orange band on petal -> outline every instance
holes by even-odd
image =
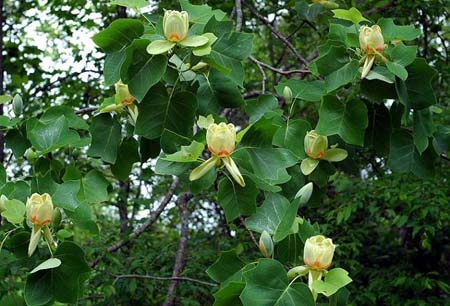
[[[170,41],[174,42],[178,42],[182,39],[180,37],[177,33],[172,33],[171,35],[170,33],[169,40]]]
[[[129,105],[133,104],[135,100],[133,97],[131,98],[127,98],[123,100],[123,104],[128,106]]]

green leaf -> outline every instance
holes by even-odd
[[[238,306],[242,305],[240,299],[240,295],[246,284],[242,282],[229,282],[224,286],[220,288],[217,292],[213,294],[214,296],[215,302],[212,306]]]
[[[132,167],[134,163],[140,161],[138,150],[139,144],[134,138],[130,137],[131,138],[125,138],[122,142],[119,148],[117,158],[115,164],[111,166],[111,170],[115,177],[122,181],[128,181],[130,173],[131,173]]]
[[[24,295],[27,305],[34,306],[45,305],[56,301],[63,303],[76,304],[81,291],[80,286],[82,275],[90,271],[88,264],[86,263],[82,249],[72,242],[62,242],[53,256],[61,261],[61,265],[57,268],[41,270],[29,275],[26,281]]]
[[[433,165],[432,167],[433,160],[429,160],[426,155],[421,157],[415,146],[413,138],[407,131],[401,130],[397,130],[392,133],[388,165],[393,171],[404,173],[411,172],[418,176],[429,176],[433,171]]]
[[[241,62],[247,58],[251,54],[254,34],[233,32],[231,35],[221,35],[214,44],[211,52],[211,54],[203,59],[213,67],[220,70],[227,75],[237,85],[242,86],[243,84],[244,73]]]
[[[216,70],[212,70],[209,75],[209,79],[200,81],[200,86],[198,89],[197,95],[199,100],[199,104],[200,112],[203,114],[214,112],[222,106],[232,108],[240,107],[244,102],[240,91],[237,85],[232,80]]]
[[[283,147],[290,150],[299,160],[305,158],[304,139],[307,132],[311,130],[311,126],[307,121],[300,119],[295,120],[288,120],[285,125],[284,125],[278,129],[273,138],[273,144],[276,146]]]
[[[298,305],[307,306],[314,306],[315,304],[312,294],[308,287],[303,283],[296,282],[290,283],[287,277],[287,273],[282,264],[275,260],[269,259],[259,259],[257,267],[244,273],[246,285],[241,295],[241,300],[244,306],[294,306]]]
[[[159,82],[165,73],[167,66],[167,56],[161,55],[151,55],[147,53],[147,48],[149,41],[145,39],[135,39],[130,46],[126,48],[126,57],[121,69],[121,78],[124,83],[128,84],[131,95],[141,102],[143,100],[150,88]]]
[[[102,173],[96,170],[91,170],[82,178],[81,183],[82,190],[84,194],[84,199],[89,203],[98,203],[106,201],[109,199],[108,194],[108,190],[109,182],[105,178]]]
[[[389,151],[390,140],[391,130],[391,121],[389,109],[383,104],[373,103],[369,104],[368,115],[369,122],[365,137],[365,146],[373,148],[378,152],[382,154],[387,155]]]
[[[391,18],[381,18],[378,22],[378,24],[382,30],[383,37],[386,42],[397,40],[407,41],[412,40],[420,36],[421,32],[420,30],[416,28],[412,25],[402,26],[398,26],[394,24],[394,20]]]
[[[212,8],[209,6],[205,4],[201,5],[194,5],[189,3],[189,0],[180,0],[181,9],[188,12],[189,16],[189,21],[192,23],[206,24],[208,21],[213,15]]]
[[[19,180],[19,181],[12,182],[8,182],[2,186],[0,190],[0,194],[4,194],[7,198],[12,199],[16,199],[26,203],[27,199],[27,198],[30,194],[30,187],[28,183],[24,181]]]
[[[161,158],[159,158],[156,163],[155,169],[155,173],[161,175],[176,175],[178,176],[183,174],[187,172],[190,167],[191,169],[191,165],[187,163],[181,163],[168,161],[164,160]]]
[[[21,158],[29,147],[31,147],[31,144],[24,134],[22,130],[23,129],[10,129],[5,136],[5,143],[7,148],[11,149],[13,153],[15,158]]]
[[[351,21],[353,23],[357,25],[362,22],[365,21],[369,22],[369,20],[362,16],[362,15],[358,9],[357,11],[357,9],[353,7],[348,10],[342,9],[336,9],[331,11],[334,13],[334,18]]]
[[[120,74],[121,67],[125,60],[125,49],[109,54],[108,54],[105,59],[103,73],[104,71],[105,86],[109,86],[113,85],[119,81],[121,77]]]
[[[357,60],[353,60],[348,63],[337,70],[328,75],[325,80],[325,85],[327,93],[329,93],[337,89],[342,86],[347,84],[355,80],[359,73],[359,64]]]
[[[289,175],[286,169],[296,164],[298,160],[294,154],[289,150],[282,148],[246,148],[238,151],[233,154],[233,158],[239,166],[243,166],[247,171],[252,171],[254,175],[270,185],[276,185],[285,183],[289,181],[291,177]]]
[[[320,101],[322,97],[325,93],[325,81],[309,81],[290,79],[282,82],[276,86],[278,94],[281,95],[285,86],[288,86],[292,91],[294,99],[301,99],[307,101],[311,101],[313,102]]]
[[[154,55],[163,54],[167,52],[173,48],[176,44],[175,42],[171,42],[166,40],[157,40],[153,41],[149,44],[148,45],[146,49],[147,53]]]
[[[9,102],[12,101],[13,97],[9,95],[0,95],[0,104],[4,104]]]
[[[279,111],[278,101],[274,96],[270,95],[261,95],[256,99],[247,100],[245,106],[245,111],[249,116],[249,124],[253,124],[263,117],[266,113]]]
[[[24,203],[20,201],[15,199],[13,199],[5,201],[4,206],[4,210],[1,214],[2,217],[6,218],[7,221],[13,224],[17,225],[21,225],[25,217],[26,207]]]
[[[52,200],[56,207],[60,207],[66,210],[75,211],[80,204],[80,202],[78,198],[78,194],[80,190],[80,180],[70,180],[58,185],[55,192],[52,196]]]
[[[318,280],[314,281],[312,285],[314,290],[315,290],[319,293],[321,293],[328,297],[334,294],[341,288],[352,282],[352,279],[348,276],[348,272],[341,268],[336,268],[327,272],[325,276],[324,280]]]
[[[299,235],[295,234],[290,234],[283,240],[277,243],[275,250],[275,258],[281,262],[286,265],[293,266],[303,264],[303,244],[299,237]]]
[[[243,261],[239,257],[235,249],[227,251],[222,251],[219,257],[206,271],[209,277],[215,281],[221,283],[225,282],[245,265]]]
[[[203,143],[200,143],[196,141],[194,141],[188,146],[181,146],[181,150],[175,153],[167,155],[161,159],[170,161],[179,162],[195,162],[204,150],[205,146]]]
[[[432,118],[432,114],[429,108],[421,110],[414,111],[413,116],[413,132],[414,144],[421,155],[424,152],[428,146],[429,141],[428,138],[432,136],[436,129],[433,123]]]
[[[139,114],[135,128],[136,133],[150,139],[154,139],[160,137],[165,132],[169,132],[181,138],[186,142],[192,134],[192,127],[195,121],[195,110],[197,106],[197,101],[195,96],[189,92],[178,92],[174,95],[169,97],[166,90],[163,86],[153,88],[151,94],[147,95],[139,106]],[[161,143],[163,150],[165,150],[163,139],[162,138]]]
[[[94,43],[101,48],[102,48],[105,53],[112,53],[120,50],[125,47],[129,44],[136,38],[140,37],[144,32],[144,27],[142,23],[138,20],[134,19],[117,19],[110,24],[107,28],[94,36],[93,39]]]
[[[240,216],[244,216],[254,214],[255,210],[256,199],[258,192],[257,188],[251,180],[246,180],[246,187],[244,188],[235,183],[227,178],[223,178],[219,183],[218,192],[218,201],[221,206],[224,210],[227,222],[229,223]]]
[[[387,49],[388,53],[390,56],[393,62],[397,63],[405,67],[413,63],[416,58],[417,50],[417,46],[406,46],[402,43],[400,43],[393,48],[391,49]]]
[[[57,258],[50,258],[40,264],[31,271],[30,274],[36,273],[36,272],[44,270],[53,269],[59,267],[61,264],[61,260]]]
[[[118,5],[130,8],[140,9],[141,8],[147,7],[149,4],[147,0],[112,0],[111,3],[113,5]]]
[[[338,134],[346,143],[363,146],[364,136],[364,132],[368,124],[367,113],[367,108],[365,104],[359,100],[351,100],[346,103],[339,101],[335,96],[327,96],[323,98],[319,113],[319,121],[316,130],[317,133],[327,136]]]
[[[429,66],[423,58],[418,58],[410,65],[406,69],[409,75],[408,79],[404,81],[400,80],[396,80],[396,90],[400,100],[400,102],[408,108],[412,108],[418,110],[426,108],[432,105],[436,104],[436,98],[432,86],[431,86],[434,79],[437,75],[437,71],[433,68]]]
[[[391,72],[402,80],[404,81],[407,79],[408,75],[408,73],[404,66],[398,63],[388,61],[387,63],[386,61],[386,66]]]
[[[295,9],[300,16],[301,17],[309,21],[310,22],[314,22],[318,16],[323,10],[323,5],[322,5],[318,3],[309,4],[305,1],[301,0],[303,1],[296,1],[295,5]]]
[[[113,164],[115,163],[117,156],[117,152],[120,144],[121,138],[121,126],[117,120],[113,118],[108,114],[101,114],[93,118],[90,128],[90,132],[92,135],[92,142],[87,153],[89,156],[96,157],[100,157],[104,161]]]
[[[32,118],[27,123],[27,132],[28,138],[33,146],[35,148],[44,154],[64,146],[70,146],[76,143],[80,140],[79,134],[75,131],[69,128],[69,124],[64,115],[61,115],[54,119],[45,121]]]
[[[249,229],[261,233],[265,231],[272,235],[274,242],[279,242],[289,235],[292,226],[297,213],[298,208],[300,204],[300,200],[296,200],[291,203],[284,197],[282,195],[273,193],[268,193],[265,200],[261,206],[257,208],[256,213],[254,214],[246,220],[246,224]]]
[[[326,45],[322,47],[327,51],[321,53],[312,63],[310,63],[309,67],[312,73],[316,75],[328,75],[339,69],[349,62],[349,56],[347,52],[347,48],[341,45],[337,46],[333,45]]]
[[[387,83],[393,84],[395,81],[395,77],[386,67],[380,66],[375,66],[369,73],[363,81],[364,83],[366,79],[367,80],[380,80]],[[384,89],[380,89],[380,86],[372,85],[373,89],[379,91],[383,90]]]

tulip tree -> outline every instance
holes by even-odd
[[[445,136],[438,132],[449,128],[433,124],[436,100],[432,85],[438,73],[423,58],[417,57],[417,47],[413,41],[422,33],[412,25],[399,25],[392,19],[369,20],[355,8],[341,9],[332,1],[297,2],[298,14],[312,21],[321,11],[329,23],[325,42],[317,47],[317,55],[307,61],[284,36],[274,30],[275,34],[298,60],[299,77],[284,78],[274,88],[274,93],[264,88],[255,98],[245,99],[246,83],[244,68],[251,60],[261,69],[280,70],[253,58],[251,49],[258,39],[254,34],[242,32],[224,12],[205,5],[194,5],[185,0],[180,0],[180,7],[169,7],[163,16],[140,12],[147,6],[147,1],[112,1],[136,11],[136,17],[116,19],[92,38],[104,55],[104,84],[115,88],[115,94],[103,99],[89,119],[81,116],[85,110],[76,110],[64,104],[51,106],[32,118],[22,115],[22,99],[12,93],[0,97],[0,103],[12,103],[15,115],[2,117],[1,125],[7,129],[6,144],[18,159],[25,158],[31,167],[31,177],[10,181],[2,168],[0,209],[6,231],[1,247],[20,263],[26,281],[24,296],[27,305],[50,305],[55,302],[76,304],[82,296],[85,281],[106,252],[114,252],[139,236],[162,212],[154,212],[153,220],[88,263],[82,248],[73,241],[71,229],[83,230],[93,235],[102,235],[93,211],[93,205],[109,201],[113,183],[128,181],[134,163],[150,161],[154,177],[167,176],[173,179],[167,203],[178,189],[177,203],[182,217],[191,197],[219,203],[229,224],[239,222],[254,239],[262,258],[246,258],[237,250],[224,250],[214,264],[204,270],[218,286],[214,293],[215,305],[267,306],[272,305],[315,305],[329,300],[330,305],[346,305],[349,293],[345,286],[351,282],[352,272],[332,265],[335,244],[300,212],[302,207],[325,196],[327,183],[336,172],[347,171],[359,149],[372,150],[392,171],[424,176],[432,175],[435,164],[448,147]],[[307,103],[314,111],[316,120],[304,117],[302,110]],[[89,157],[90,165],[77,168],[77,158],[81,155]],[[247,5],[257,18],[263,18],[252,5]],[[244,120],[231,116],[231,112],[238,113]],[[36,216],[44,216],[41,223]],[[339,239],[333,238],[339,248]]]

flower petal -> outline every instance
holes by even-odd
[[[176,44],[175,42],[171,42],[166,40],[158,40],[151,42],[147,47],[147,52],[150,54],[154,55],[161,54],[165,53],[174,47]]]
[[[332,162],[339,162],[343,160],[348,157],[348,153],[346,150],[338,148],[332,148],[328,150],[327,150],[323,158],[322,159]]]
[[[237,166],[233,160],[230,156],[229,156],[222,158],[223,161],[230,174],[231,174],[234,179],[240,186],[245,187],[245,182]]]
[[[209,39],[207,37],[199,35],[193,35],[186,37],[186,38],[178,43],[181,45],[187,47],[199,47],[204,45],[208,43],[209,41]]]
[[[214,167],[217,160],[217,158],[216,156],[212,156],[212,157],[205,161],[191,172],[189,177],[190,181],[193,181],[199,179],[204,175],[213,167]]]
[[[304,158],[306,159],[302,160],[301,167],[302,172],[304,175],[308,175],[312,173],[318,165],[320,161],[320,160],[313,159],[309,158]]]

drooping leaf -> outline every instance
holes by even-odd
[[[362,15],[359,10],[353,7],[347,10],[343,9],[336,9],[331,11],[334,13],[334,18],[346,20],[350,21],[357,25],[358,24],[364,21],[369,21],[369,20],[362,16]]]
[[[138,20],[134,19],[117,19],[110,24],[106,29],[97,34],[93,37],[93,41],[101,48],[107,53],[112,53],[120,50],[125,47],[129,44],[136,38],[140,37],[144,32],[144,27],[142,23]]]
[[[240,216],[247,216],[252,214],[255,212],[256,198],[258,191],[254,184],[251,180],[246,180],[246,187],[244,188],[235,183],[227,178],[223,178],[219,183],[218,192],[218,201],[221,206],[224,210],[227,221],[231,222],[235,219]]]
[[[382,30],[383,37],[386,42],[396,40],[408,41],[416,38],[421,35],[421,31],[412,25],[403,26],[399,26],[394,24],[394,20],[391,18],[381,18],[378,22],[378,24]]]
[[[323,99],[319,112],[319,121],[316,130],[319,134],[327,136],[338,134],[346,143],[357,145],[363,145],[364,137],[364,132],[368,124],[367,113],[367,108],[364,103],[359,100],[352,100],[347,102],[347,103],[340,101],[334,96],[326,96]]]
[[[90,132],[92,136],[92,142],[87,153],[89,156],[96,157],[100,157],[104,161],[113,164],[115,163],[117,156],[117,152],[120,144],[121,138],[121,126],[117,120],[108,114],[101,114],[93,118],[90,128]]]
[[[269,259],[259,259],[257,267],[244,273],[244,277],[246,281],[246,285],[241,295],[241,300],[244,306],[295,306],[299,305],[310,306],[314,306],[315,304],[313,297],[309,288],[304,283],[300,282],[290,283],[287,277],[287,273],[282,264],[275,260]]]

